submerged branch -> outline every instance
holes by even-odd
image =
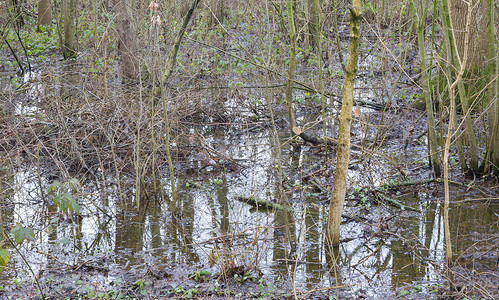
[[[376,191],[374,192],[376,196],[376,197],[391,204],[392,205],[397,207],[403,210],[407,210],[412,211],[421,212],[420,210],[403,204],[398,201],[383,194]]]

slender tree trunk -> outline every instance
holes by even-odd
[[[430,159],[433,170],[436,177],[440,177],[441,173],[440,157],[438,153],[438,143],[436,133],[436,129],[433,105],[433,100],[431,96],[430,84],[431,76],[430,71],[427,66],[425,42],[424,34],[426,25],[426,20],[428,4],[428,0],[423,3],[420,3],[417,8],[414,1],[410,1],[411,8],[413,12],[414,19],[417,26],[418,48],[418,54],[420,62],[420,67],[422,76],[423,88],[423,93],[425,98],[427,121],[428,146],[430,155]]]
[[[455,88],[462,86],[462,79],[465,72],[468,55],[469,35],[465,35],[463,54],[462,58],[454,52],[451,57],[458,60],[453,62],[460,68],[456,68],[457,74],[455,79],[451,85],[449,81],[450,110],[450,118],[444,150],[444,210],[443,214],[444,218],[444,225],[446,249],[446,257],[449,265],[452,261],[452,255],[453,257],[452,246],[450,236],[450,228],[448,212],[450,200],[449,181],[449,155],[452,136],[459,133],[457,127],[455,134],[453,131],[456,106],[455,95]],[[472,9],[471,3],[469,3],[468,9],[465,20],[465,31],[469,32],[471,23]],[[442,12],[449,11],[449,4],[448,0],[442,0]],[[448,34],[450,36],[449,40],[453,41],[452,24],[447,24]],[[446,45],[449,47],[449,45],[455,45],[455,43]],[[463,97],[460,97],[462,102]],[[464,104],[462,103],[464,111]]]
[[[170,133],[167,100],[165,96],[165,87],[176,65],[177,54],[186,29],[192,16],[200,1],[201,0],[193,0],[191,5],[184,18],[182,25],[176,37],[174,45],[170,52],[167,68],[164,74],[162,75],[160,85],[159,87],[161,96],[164,113],[165,125],[165,129],[166,151],[170,174],[170,180],[172,191],[172,203],[171,208],[173,213],[177,212],[176,211],[177,203],[177,199],[174,170],[170,150]]]
[[[329,207],[329,211],[326,229],[325,243],[329,246],[339,245],[340,232],[341,214],[343,209],[346,192],[347,179],[350,149],[350,133],[352,117],[354,82],[357,72],[357,67],[359,52],[359,47],[362,12],[362,4],[361,0],[352,0],[352,7],[350,7],[350,26],[349,49],[349,56],[345,76],[343,91],[343,99],[339,122],[339,140],[337,154],[337,162],[332,196]]]
[[[122,64],[122,72],[124,77],[132,79],[136,79],[139,73],[138,43],[137,38],[137,32],[133,22],[132,5],[133,1],[127,0],[114,0],[116,15],[117,31],[118,33],[119,45],[118,49]]]
[[[63,28],[64,32],[62,49],[64,58],[69,59],[76,58],[75,35],[75,25],[74,23],[75,19],[74,0],[63,0],[61,6],[63,22],[64,26]]]
[[[486,15],[487,25],[487,62],[487,76],[489,83],[487,94],[488,102],[488,106],[489,142],[487,146],[487,154],[485,160],[485,164],[484,173],[493,173],[499,176],[499,99],[497,99],[498,91],[498,81],[497,74],[499,74],[499,59],[497,56],[496,33],[495,20],[495,13],[494,0],[487,0],[487,11]]]
[[[20,27],[24,26],[24,20],[22,12],[22,0],[10,0],[11,7],[14,15],[14,23],[16,24],[17,28],[22,28]]]
[[[294,15],[293,0],[287,0],[287,11],[289,31],[290,41],[290,59],[288,72],[288,76],[285,95],[286,99],[286,106],[290,125],[291,133],[293,133],[293,130],[296,126],[296,121],[293,106],[293,88],[294,74],[296,62],[297,41],[296,34],[295,18]]]
[[[51,5],[50,0],[39,0],[38,5],[38,26],[42,25],[46,26],[50,26],[52,24],[52,20]]]
[[[447,71],[446,71],[448,79],[455,77],[452,75],[462,68],[462,61],[456,49],[457,48],[454,33],[452,20],[449,0],[441,0],[443,1],[438,1],[441,14],[441,17],[444,28],[444,35],[446,44],[448,65],[446,67]],[[460,80],[456,83],[458,84],[459,98],[461,101],[463,112],[465,115],[465,134],[468,139],[468,144],[470,144],[470,152],[474,152],[476,149],[476,142],[474,139],[474,132],[472,126],[468,102],[462,81]],[[458,135],[456,142],[461,168],[463,172],[469,172],[466,156],[463,149],[463,138]],[[456,124],[452,124],[454,127],[457,123],[457,116],[453,119]],[[472,161],[471,165],[471,169],[476,172]],[[479,168],[477,164],[475,168]],[[456,125],[456,130],[459,128]],[[470,130],[467,129],[471,126]]]

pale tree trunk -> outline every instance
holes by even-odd
[[[447,54],[449,65],[447,66],[448,70],[448,75],[454,78],[457,76],[451,76],[463,69],[463,73],[469,65],[464,58],[464,49],[468,49],[469,42],[471,35],[469,34],[471,26],[465,26],[464,30],[466,34],[464,36],[466,42],[463,42],[463,58],[458,50],[455,34],[454,26],[452,19],[450,0],[439,1],[444,29],[444,34],[446,41]],[[474,132],[473,123],[471,117],[471,109],[464,85],[463,80],[457,80],[457,86],[459,99],[461,103],[464,119],[465,129],[464,133],[468,147],[467,156],[463,153],[462,138],[458,137],[457,141],[458,153],[463,173],[468,171],[467,157],[470,161],[470,168],[472,172],[479,173],[478,158],[478,153],[476,137]],[[469,2],[469,10],[473,9],[473,3]],[[457,118],[453,119],[457,122]]]
[[[359,53],[359,47],[362,12],[362,5],[361,0],[352,0],[352,7],[350,7],[350,25],[349,48],[349,55],[344,82],[342,106],[339,121],[339,137],[336,166],[333,191],[329,207],[329,211],[326,229],[325,243],[329,246],[334,246],[339,245],[341,216],[344,204],[346,193],[348,169],[350,150],[350,134],[354,93],[354,81],[356,76]]]
[[[74,0],[64,0],[61,5],[62,15],[64,27],[63,26],[64,33],[62,49],[64,58],[69,59],[76,58],[75,35],[75,25],[74,23],[75,19]]]
[[[189,10],[190,6],[190,4],[188,1],[182,0],[177,0],[176,3],[176,7],[178,15],[177,15],[179,19],[182,19],[186,15]]]
[[[483,66],[483,64],[486,60],[486,33],[485,10],[486,8],[485,1],[481,0],[450,0],[450,11],[454,33],[458,54],[462,58],[464,54],[465,42],[465,36],[469,34],[468,43],[469,55],[468,63],[465,69],[472,67]],[[468,8],[468,3],[472,6],[473,12],[473,17],[471,21],[469,33],[466,32],[466,19]]]
[[[132,11],[134,0],[114,0],[116,15],[116,19],[119,42],[118,51],[121,59],[123,76],[130,79],[135,79],[138,77],[139,71],[138,46],[137,33],[135,26]]]
[[[306,21],[305,32],[306,30],[305,39],[305,47],[309,47],[315,48],[317,44],[317,39],[316,34],[317,30],[317,21],[315,0],[306,0],[303,1],[305,17]]]
[[[450,48],[452,55],[452,59],[451,63],[456,67],[456,76],[452,84],[448,77],[450,104],[450,117],[444,149],[444,157],[443,161],[444,171],[444,208],[443,208],[445,240],[446,248],[446,256],[448,264],[451,264],[453,255],[450,234],[450,228],[448,211],[450,202],[449,175],[449,157],[451,141],[452,137],[456,134],[460,134],[458,128],[456,128],[456,132],[453,131],[456,106],[455,95],[455,90],[457,86],[461,95],[462,78],[465,72],[468,59],[469,49],[468,47],[470,38],[469,34],[465,35],[464,45],[462,57],[455,53],[455,48],[453,52],[452,49],[456,46],[453,33],[453,24],[449,20],[448,14],[450,11],[449,0],[442,0],[440,6],[444,19],[444,23],[447,28],[447,41],[449,42],[446,47]],[[465,23],[464,32],[470,32],[473,7],[471,2],[469,2],[465,17]],[[462,103],[464,112],[466,111],[465,104]],[[460,96],[462,102],[465,97]]]
[[[288,71],[288,76],[285,95],[286,99],[286,105],[290,126],[291,132],[293,133],[296,123],[295,114],[293,108],[293,87],[294,75],[296,60],[297,43],[296,30],[295,19],[294,15],[293,0],[287,0],[287,11],[289,31],[290,41],[290,59]]]
[[[208,26],[210,28],[222,23],[223,23],[224,17],[224,4],[223,0],[210,0],[210,6],[209,8],[210,12],[210,16]]]
[[[431,96],[430,85],[431,75],[427,65],[425,42],[424,34],[426,25],[426,19],[429,0],[425,0],[422,4],[421,1],[417,7],[414,1],[410,1],[410,5],[413,13],[414,20],[417,25],[418,49],[418,53],[423,85],[423,92],[425,99],[426,106],[427,124],[428,146],[430,155],[430,159],[433,170],[436,177],[440,177],[441,173],[440,158],[438,151],[438,143],[436,133],[436,129],[433,105],[433,100]]]
[[[52,20],[51,5],[50,0],[39,0],[38,5],[38,25],[50,26],[52,24]]]

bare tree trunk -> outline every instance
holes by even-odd
[[[362,4],[361,0],[352,0],[352,7],[350,7],[350,26],[349,49],[349,56],[345,75],[342,106],[339,121],[339,140],[337,154],[337,162],[332,196],[330,201],[325,240],[327,246],[332,246],[339,245],[341,216],[345,200],[350,148],[350,133],[352,117],[354,81],[356,76],[358,59],[362,12]]]
[[[449,0],[439,1],[442,18],[443,23],[445,27],[444,34],[446,41],[446,46],[448,54],[448,60],[450,64],[448,68],[452,67],[452,72],[446,72],[451,75],[462,70],[464,72],[469,64],[467,59],[469,51],[468,50],[469,40],[472,38],[470,34],[471,23],[465,22],[464,35],[465,39],[463,43],[464,46],[462,58],[458,50],[455,34],[454,25],[452,21],[451,10]],[[471,116],[471,109],[464,85],[463,80],[457,80],[458,95],[461,102],[462,109],[464,116],[465,129],[464,133],[468,147],[467,155],[470,161],[470,169],[475,173],[479,173],[477,143],[472,121]],[[458,137],[457,144],[463,173],[468,171],[467,160],[460,149],[461,138]],[[472,11],[474,6],[470,1],[468,8]]]
[[[436,129],[433,105],[433,100],[431,96],[430,85],[431,77],[427,66],[425,42],[424,35],[426,24],[426,19],[429,0],[427,0],[416,7],[415,1],[410,1],[411,8],[413,12],[413,16],[417,26],[418,48],[418,53],[423,84],[423,93],[425,98],[427,119],[428,149],[429,147],[430,159],[435,176],[439,177],[441,174],[440,158],[438,152],[438,143],[436,133]]]
[[[489,81],[488,92],[487,90],[488,106],[489,142],[487,146],[487,154],[485,158],[485,164],[484,173],[493,173],[499,176],[499,99],[497,99],[498,91],[498,81],[497,74],[499,74],[499,59],[497,56],[496,33],[495,20],[495,9],[493,0],[487,0],[487,10],[486,14],[487,24],[487,56],[488,60],[487,69],[487,77]]]
[[[118,49],[122,63],[122,72],[124,77],[132,79],[136,79],[139,73],[138,44],[136,27],[133,22],[132,5],[133,1],[127,0],[114,0],[116,15],[117,28],[119,41],[119,45]]]
[[[22,0],[12,0],[8,2],[10,2],[14,15],[14,23],[18,26],[16,27],[21,28],[23,25],[24,27],[24,20],[22,12]]]
[[[317,30],[317,21],[315,0],[307,0],[303,1],[305,17],[306,21],[305,32],[305,46],[315,48],[317,43],[317,36],[316,38]],[[321,7],[319,6],[318,10]]]
[[[483,66],[486,56],[486,33],[485,29],[486,25],[485,20],[485,1],[481,0],[470,0],[469,5],[472,5],[473,17],[471,21],[470,32],[466,33],[466,19],[468,8],[468,1],[464,0],[450,0],[450,10],[456,44],[459,57],[463,58],[465,45],[465,37],[468,33],[470,35],[468,44],[469,56],[468,65],[464,67]]]
[[[453,132],[456,104],[455,88],[458,87],[460,95],[461,93],[462,79],[465,72],[468,59],[469,48],[468,48],[470,36],[469,34],[465,34],[464,48],[463,50],[462,57],[455,53],[452,53],[452,63],[457,66],[456,70],[457,72],[455,80],[451,83],[449,80],[450,112],[450,117],[446,140],[444,148],[444,158],[443,162],[444,168],[444,209],[443,213],[444,219],[444,225],[446,249],[446,258],[449,265],[452,261],[452,255],[453,257],[452,246],[450,236],[450,228],[448,212],[450,200],[449,181],[449,156],[451,141],[454,134],[458,134],[457,127],[455,132]],[[447,40],[452,42],[454,40],[453,33],[453,24],[449,21],[447,16],[449,11],[449,0],[442,0],[441,4],[441,8],[443,15],[445,18],[444,23],[447,28]],[[471,1],[468,5],[465,18],[465,33],[470,32],[471,19],[473,7]],[[455,42],[447,45],[451,50],[455,44]],[[466,109],[463,102],[463,111]],[[463,96],[459,97],[463,101]]]
[[[291,133],[293,133],[296,123],[295,115],[293,107],[293,87],[294,75],[296,60],[297,43],[296,32],[295,19],[294,15],[293,0],[287,0],[287,11],[289,31],[290,41],[290,59],[288,73],[288,77],[286,87],[286,106],[290,125]]]
[[[63,26],[64,34],[64,38],[62,47],[63,55],[65,59],[69,59],[76,58],[75,35],[75,27],[74,20],[75,22],[74,0],[63,0],[61,8],[64,27]]]
[[[190,21],[192,16],[200,1],[201,0],[192,0],[190,7],[185,16],[181,27],[176,37],[175,42],[170,52],[167,68],[161,78],[160,87],[161,96],[163,107],[165,123],[165,129],[166,151],[170,174],[170,179],[172,191],[172,201],[171,208],[173,213],[176,213],[177,202],[177,198],[175,182],[174,170],[170,150],[170,133],[168,111],[167,100],[165,96],[165,86],[169,79],[176,65],[178,51],[186,29]]]
[[[224,9],[224,4],[223,0],[210,0],[210,16],[209,20],[208,25],[210,28],[219,24],[223,23],[224,17],[224,12],[223,7]]]
[[[39,0],[38,5],[38,26],[42,25],[46,26],[50,26],[52,24],[52,20],[51,5],[50,0]]]

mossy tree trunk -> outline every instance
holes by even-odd
[[[354,82],[357,72],[357,66],[359,54],[359,46],[361,26],[362,10],[362,5],[361,0],[352,0],[352,7],[350,7],[350,25],[349,48],[349,56],[346,68],[343,91],[343,98],[339,122],[339,137],[335,175],[332,196],[330,201],[325,240],[327,246],[333,246],[338,245],[340,236],[340,230],[341,216],[344,204],[346,193],[348,169],[350,150],[350,133],[352,117]]]
[[[296,122],[295,115],[293,107],[293,85],[296,60],[297,45],[296,28],[295,21],[293,4],[294,0],[287,0],[287,14],[289,30],[290,44],[290,59],[288,71],[288,76],[285,93],[286,103],[291,132],[293,133],[293,130],[296,126]]]
[[[497,77],[499,73],[499,60],[496,39],[495,14],[495,7],[494,0],[487,0],[486,20],[487,60],[488,63],[486,69],[489,85],[487,89],[488,109],[489,141],[487,148],[487,154],[484,160],[485,164],[484,173],[493,173],[499,176],[499,99],[497,99],[499,81]]]

